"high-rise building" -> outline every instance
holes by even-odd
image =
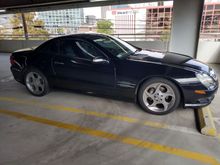
[[[5,26],[10,26],[11,25],[10,20],[13,16],[12,14],[4,14],[6,15],[1,15],[0,20],[0,25]]]
[[[96,25],[97,21],[96,16],[92,15],[86,15],[85,18],[85,23],[80,26],[78,30],[79,33],[92,32],[96,32]]]
[[[115,34],[119,37],[126,39],[130,38],[132,40],[136,37],[136,33],[138,35],[140,33],[144,33],[145,30],[146,8],[142,8],[144,9],[137,7],[137,8],[130,5],[115,5],[117,6],[112,6],[110,10],[107,11],[107,19],[111,20],[113,24],[114,34]]]
[[[8,35],[12,34],[12,30],[13,32],[12,28],[13,28],[11,23],[10,20],[13,16],[12,14],[8,14],[4,15],[1,15],[0,18],[0,34],[3,34],[7,36]]]
[[[78,8],[74,9],[58,10],[39,12],[37,12],[37,18],[45,22],[45,29],[49,31],[51,34],[55,34],[59,33],[60,29],[62,29],[63,33],[68,34],[73,33],[77,33],[77,31],[80,25],[84,22],[84,18],[83,9],[81,8]]]
[[[96,24],[97,20],[96,22],[96,16],[92,15],[89,15],[85,16],[85,23],[89,25],[93,25]]]
[[[173,2],[165,2],[159,5],[163,5],[158,7],[158,3],[133,4],[125,6],[118,5],[116,6],[112,6],[110,10],[107,11],[107,19],[111,20],[114,26],[114,34],[119,37],[123,39],[130,40],[166,40],[169,38],[172,21],[173,9]],[[204,8],[202,17],[200,39],[209,40],[220,40],[220,4],[219,0],[212,0],[204,4]]]
[[[164,33],[166,36],[166,31],[168,31],[171,29],[172,19],[172,15],[173,7],[172,5],[170,6],[154,6],[146,8],[146,34],[151,35],[151,37],[157,38],[161,38],[161,34]],[[216,40],[220,39],[220,2],[215,2],[211,1],[213,2],[206,2],[204,5],[202,18],[201,23],[201,28],[200,39],[209,40],[211,40],[216,39]]]
[[[101,9],[101,18],[104,19],[106,18],[106,14],[109,9],[110,11],[111,6],[102,6]]]

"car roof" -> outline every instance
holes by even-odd
[[[111,37],[109,35],[97,33],[79,33],[75,34],[71,34],[57,37],[56,37],[52,39],[59,38],[69,38],[73,37],[87,39],[95,39],[101,37]]]
[[[110,35],[98,33],[76,33],[78,34],[73,34],[65,35],[57,37],[52,38],[47,40],[43,43],[37,47],[35,48],[37,49],[42,45],[47,43],[51,41],[53,41],[58,39],[69,38],[73,38],[71,37],[76,38],[80,39],[79,38],[87,40],[92,40],[97,39],[101,37],[110,37]]]

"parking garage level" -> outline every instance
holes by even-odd
[[[66,164],[74,163],[91,164],[97,163],[102,164],[134,163],[138,162],[141,164],[148,162],[158,164],[162,163],[171,164],[175,162],[179,164],[205,164],[219,164],[219,139],[208,137],[202,135],[197,131],[193,111],[190,109],[179,109],[167,116],[157,116],[146,114],[139,107],[132,103],[80,93],[58,89],[54,89],[50,94],[44,97],[37,98],[29,95],[26,91],[24,86],[20,86],[16,81],[10,78],[12,74],[6,69],[1,79],[0,114],[1,120],[1,131],[0,156],[1,164],[16,163],[29,164],[33,162],[40,164],[48,163],[59,164],[61,163]],[[0,66],[6,68],[8,67],[9,54],[1,54],[1,61],[5,61]]]
[[[160,116],[152,115],[145,112],[139,107],[137,103],[119,98],[111,98],[95,94],[91,92],[83,92],[52,88],[49,94],[42,97],[35,97],[28,92],[25,86],[15,81],[10,70],[10,54],[19,49],[37,46],[49,39],[66,34],[71,34],[88,32],[92,33],[96,32],[107,33],[125,40],[138,47],[145,49],[154,49],[188,55],[212,66],[220,79],[220,28],[219,24],[220,0],[212,0],[208,2],[203,0],[189,0],[159,1],[144,0],[138,1],[134,0],[114,1],[95,0],[85,1],[72,0],[68,1],[51,0],[46,3],[32,0],[22,0],[15,2],[3,0],[0,4],[0,165],[30,165],[34,164],[41,165],[46,164],[63,165],[92,165],[96,164],[105,165],[145,165],[199,165],[203,164],[214,165],[220,165],[220,91],[218,90],[210,107],[217,133],[215,137],[202,135],[198,127],[195,110],[190,108],[178,108],[168,115]],[[110,28],[102,28],[102,21],[109,24]],[[101,21],[101,27],[97,27]]]

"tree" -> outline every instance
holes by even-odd
[[[64,28],[59,27],[57,30],[57,33],[60,34],[64,34]]]
[[[163,41],[168,42],[170,39],[170,30],[163,30],[165,31],[161,34],[160,38],[162,42]]]
[[[112,34],[113,32],[113,28],[112,30],[113,23],[111,21],[107,20],[99,20],[97,23],[97,32],[99,33]]]
[[[0,25],[0,39],[3,39],[2,35],[4,34],[3,30],[4,32],[3,28],[3,27],[4,26]]]
[[[33,13],[25,13],[24,15],[27,27],[27,32],[29,37],[30,36],[34,39],[48,39],[49,35],[49,33],[44,28],[44,22],[42,20],[36,19],[36,14],[32,12]],[[24,31],[23,27],[21,14],[14,14],[14,15],[10,20],[11,23],[13,27],[13,33],[11,33],[15,36],[24,36]]]

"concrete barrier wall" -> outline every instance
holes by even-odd
[[[135,46],[145,49],[152,49],[156,50],[167,51],[168,49],[168,44],[169,44],[168,42],[158,41],[128,41]]]
[[[0,52],[12,52],[19,49],[23,49],[24,48],[37,46],[44,42],[43,40],[27,40],[29,41],[23,40],[0,40]],[[160,41],[131,41],[129,42],[135,46],[143,48],[154,49],[159,50],[166,51],[168,46],[167,47],[168,43]]]
[[[198,50],[197,55],[197,59],[203,62],[208,63],[220,63],[220,42],[214,42],[208,41],[206,42],[202,41],[204,42],[199,42]]]
[[[197,57],[197,59],[203,62],[208,63],[220,63],[220,42],[214,42],[206,41],[208,42],[202,41],[204,42],[199,42]],[[27,40],[29,41],[23,40],[0,40],[0,52],[12,52],[16,50],[24,48],[37,46],[44,42],[43,40]],[[157,50],[166,51],[168,47],[168,42],[156,41],[128,41],[135,46],[147,49],[153,49]]]
[[[46,41],[38,40],[0,40],[0,52],[5,52],[9,53],[19,49],[23,49],[24,48],[37,46]]]

